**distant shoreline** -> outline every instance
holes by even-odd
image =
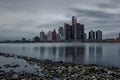
[[[1,43],[120,43],[120,42],[0,42]]]

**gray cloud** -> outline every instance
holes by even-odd
[[[49,30],[58,29],[59,26],[63,26],[64,24],[64,22],[71,23],[71,18],[73,15],[78,17],[78,22],[85,24],[85,28],[87,33],[92,29],[95,30],[100,29],[104,31],[104,38],[112,37],[116,37],[117,35],[120,31],[120,12],[119,7],[120,9],[119,2],[120,4],[119,0],[98,0],[100,1],[94,0],[0,0],[0,40],[9,39],[19,39],[22,37],[32,38],[33,37],[36,35],[39,35],[39,32],[43,30],[43,31],[48,32]]]

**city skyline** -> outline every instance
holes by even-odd
[[[93,0],[63,0],[59,1],[49,0],[42,1],[44,0],[1,0],[0,3],[0,40],[15,40],[20,39],[23,37],[29,39],[36,35],[39,36],[39,33],[42,29],[46,33],[50,30],[54,29],[54,27],[57,31],[60,26],[64,26],[64,23],[71,23],[71,18],[73,15],[77,17],[79,23],[81,23],[85,25],[85,32],[87,33],[91,30],[97,31],[98,30],[104,31],[103,32],[103,38],[116,38],[120,32],[120,21],[119,16],[120,18],[120,12],[119,7],[120,9],[119,2],[120,1],[112,0],[103,0],[99,1]]]

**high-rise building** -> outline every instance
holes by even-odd
[[[40,33],[40,41],[45,41],[45,34],[42,30]]]
[[[63,27],[59,27],[58,34],[59,34],[59,38],[60,40],[64,40],[64,28]]]
[[[76,39],[79,40],[84,41],[84,25],[79,23],[77,23],[76,34]]]
[[[65,40],[71,40],[72,38],[72,26],[70,26],[70,25],[65,23],[64,26],[65,36]]]
[[[50,30],[47,35],[47,39],[48,41],[52,41],[52,32]]]
[[[64,36],[62,35],[64,35],[64,31],[63,27],[59,27],[59,31],[58,31],[60,35]]]
[[[95,40],[95,33],[92,29],[89,33],[89,40]]]
[[[76,36],[77,32],[76,34],[77,28],[76,30],[77,24],[77,20],[75,16],[72,16],[72,39],[74,40],[75,39],[76,41],[77,34]]]
[[[101,30],[97,30],[96,33],[96,40],[102,40],[102,31]]]
[[[119,34],[119,40],[120,38],[120,32]]]
[[[55,28],[52,33],[52,40],[55,41],[56,41],[56,38],[57,34]]]
[[[56,40],[58,41],[62,40],[60,38],[60,34],[56,34]]]

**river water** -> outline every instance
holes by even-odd
[[[109,66],[113,66],[120,67],[120,43],[1,43],[0,46],[0,52],[2,52],[12,54],[26,56],[31,57],[42,60],[48,60],[57,61],[61,61],[70,63],[87,64],[93,64]]]

